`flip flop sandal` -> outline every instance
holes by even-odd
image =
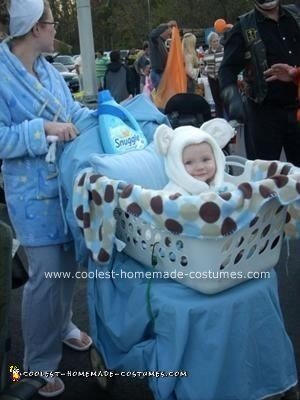
[[[48,383],[53,384],[59,382],[60,385],[59,389],[57,389],[53,391],[45,391],[44,392],[43,387],[42,388],[38,390],[38,394],[44,397],[51,398],[51,397],[55,397],[59,395],[64,392],[65,388],[64,382],[58,377],[56,376],[54,377],[43,377],[43,378],[46,382],[47,385]]]
[[[77,351],[85,351],[89,349],[91,347],[92,343],[92,339],[87,335],[89,341],[86,345],[82,346],[79,346],[74,344],[69,341],[71,339],[76,339],[81,341],[82,339],[82,332],[77,328],[73,328],[67,335],[64,339],[63,342],[64,344],[73,349]]]

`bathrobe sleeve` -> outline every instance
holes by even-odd
[[[37,118],[30,120],[24,120],[23,122],[16,124],[11,122],[11,113],[8,106],[1,96],[0,99],[0,159],[18,158],[19,157],[28,156],[33,157],[42,155],[47,153],[48,149],[44,128],[44,122],[42,118]]]

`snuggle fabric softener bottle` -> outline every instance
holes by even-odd
[[[120,154],[134,150],[138,150],[142,149],[147,145],[147,141],[142,131],[134,117],[123,107],[114,100],[109,90],[104,90],[99,92],[98,97],[98,115],[100,138],[105,152],[109,154],[115,153]]]

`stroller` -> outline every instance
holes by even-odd
[[[171,97],[168,101],[165,108],[164,112],[167,116],[173,129],[174,129],[180,126],[189,125],[199,127],[205,122],[212,119],[211,107],[204,97],[200,95],[191,93],[180,93]],[[223,152],[227,156],[231,154],[230,149],[230,141],[226,146],[222,148]],[[230,167],[228,167],[228,171],[230,171]],[[234,128],[236,126],[233,124]]]
[[[241,230],[242,219],[235,219],[238,225],[234,235],[230,234],[234,221],[228,217],[219,227],[226,234],[221,242],[217,237],[208,238],[199,252],[185,235],[186,228],[193,228],[191,219],[198,216],[199,204],[191,204],[191,209],[185,208],[184,197],[168,198],[162,189],[167,182],[162,161],[151,145],[140,151],[118,155],[101,155],[102,150],[97,145],[98,132],[91,129],[75,139],[61,159],[62,183],[70,204],[68,221],[75,234],[77,249],[80,257],[88,256],[89,317],[94,346],[91,351],[92,370],[102,388],[107,388],[112,376],[146,377],[155,400],[212,400],[225,398],[255,400],[284,392],[294,385],[297,379],[292,347],[283,325],[278,297],[275,272],[271,271],[270,279],[257,279],[238,285],[239,281],[224,279],[222,289],[218,280],[192,279],[184,282],[178,274],[178,280],[157,277],[147,278],[145,272],[173,271],[176,265],[184,278],[192,264],[205,266],[207,260],[215,271],[250,270],[250,264],[267,271],[276,263],[282,240],[282,225],[285,220],[286,208],[277,203],[277,199],[262,200],[266,206],[258,214],[258,218],[248,220],[249,214],[244,214],[248,221]],[[209,221],[203,225],[204,231],[213,236],[211,220],[218,216],[220,211],[229,212],[240,192],[233,194],[226,192],[219,200],[219,207],[207,203]],[[127,248],[111,251],[106,247],[111,241],[99,243],[108,233],[125,243]],[[252,164],[246,163],[246,173],[240,178],[244,183],[251,180]],[[249,185],[244,184],[242,192],[246,200],[243,204],[249,204]],[[269,194],[266,182],[262,182],[260,196]],[[119,181],[131,183],[119,194]],[[152,213],[154,217],[150,224],[143,218]],[[281,164],[270,166],[273,171],[283,169]],[[197,196],[185,196],[194,202],[200,201]],[[261,253],[265,256],[265,265],[260,264]],[[97,157],[90,156],[93,151],[98,151]],[[237,216],[241,213],[236,202]],[[119,229],[113,231],[117,220]],[[260,200],[255,192],[254,200]],[[138,115],[145,116],[145,106],[143,112]],[[91,241],[96,234],[96,243]]]
[[[191,125],[197,127],[201,127],[202,123],[212,118],[210,106],[208,102],[201,96],[196,94],[184,93],[180,93],[171,97],[168,101],[165,108],[164,112],[167,116],[173,129],[185,125]]]

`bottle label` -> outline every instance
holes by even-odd
[[[110,128],[110,132],[112,144],[115,149],[116,153],[123,153],[134,150],[139,150],[144,148],[147,144],[146,138],[138,132],[136,132],[127,126],[116,126]]]

